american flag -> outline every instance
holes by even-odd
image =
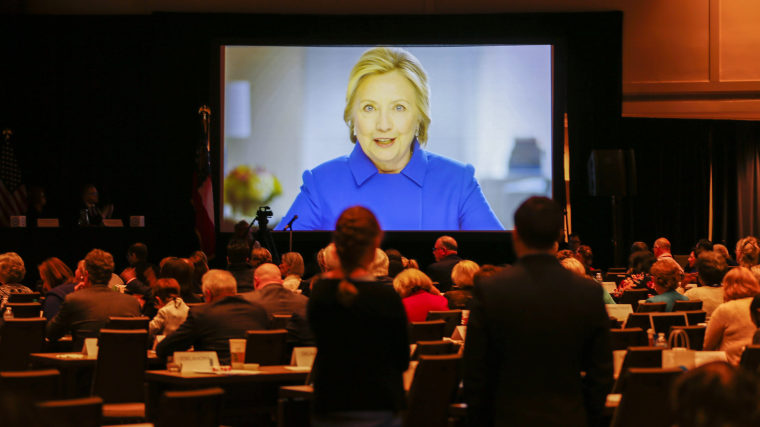
[[[11,131],[8,129],[3,130],[2,147],[0,150],[0,226],[6,227],[10,225],[10,217],[16,215],[21,215],[27,212],[27,191],[22,179],[22,173],[11,142]]]
[[[196,168],[193,178],[193,195],[192,200],[195,211],[195,229],[200,241],[201,248],[209,259],[214,258],[215,252],[215,217],[212,180],[211,176],[209,127],[210,123],[210,109],[204,105],[200,109],[199,113],[202,118],[202,132],[196,152]]]

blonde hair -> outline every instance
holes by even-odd
[[[724,291],[724,301],[729,301],[742,298],[752,297],[760,293],[760,285],[754,274],[748,269],[744,267],[735,267],[728,272],[723,279],[722,284]]]
[[[408,268],[399,273],[393,280],[393,284],[394,288],[401,297],[401,298],[405,298],[419,290],[424,290],[429,292],[433,292],[434,287],[431,279],[424,273],[418,269]]]
[[[666,290],[672,290],[677,288],[683,277],[683,273],[679,265],[672,259],[668,258],[655,262],[650,269],[650,273],[653,278],[655,283]]]
[[[422,146],[427,141],[430,118],[430,107],[429,102],[430,90],[428,85],[426,72],[417,58],[407,51],[401,48],[375,47],[364,52],[352,69],[349,78],[346,95],[346,105],[344,111],[344,121],[348,125],[351,142],[356,143],[357,139],[353,131],[354,127],[353,114],[356,92],[361,83],[369,76],[383,74],[394,71],[398,71],[407,79],[414,89],[415,97],[415,106],[419,116],[417,139]]]
[[[560,262],[563,267],[568,270],[583,277],[586,277],[586,270],[582,263],[578,259],[571,257],[560,260]]]
[[[749,268],[754,265],[757,265],[760,261],[760,243],[756,237],[752,236],[748,236],[738,240],[736,247],[736,260],[738,264],[744,267]]]
[[[379,277],[388,276],[389,264],[389,259],[387,255],[382,249],[376,248],[374,258],[369,268],[369,273],[374,276]]]
[[[0,254],[0,282],[4,284],[19,283],[22,281],[26,273],[25,266],[22,258],[16,252],[9,252]]]
[[[472,260],[461,260],[452,268],[451,277],[453,283],[458,286],[467,287],[473,286],[475,273],[479,272],[480,266]]]
[[[229,271],[216,269],[211,269],[202,276],[202,289],[205,294],[207,292],[214,296],[217,296],[225,294],[235,294],[237,291],[237,283],[234,277]]]
[[[288,252],[283,255],[281,261],[284,265],[285,263],[288,267],[286,274],[289,275],[293,275],[303,276],[305,270],[303,257],[300,253],[296,252]]]

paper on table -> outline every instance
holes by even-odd
[[[307,372],[311,370],[311,366],[284,366],[284,369],[296,372]]]
[[[602,282],[602,286],[608,293],[612,293],[616,290],[617,286],[615,282]]]
[[[622,322],[626,321],[630,313],[633,313],[632,304],[606,304],[606,309],[609,316],[614,318]]]
[[[261,371],[256,371],[236,369],[223,370],[221,369],[197,369],[192,371],[195,373],[204,374],[227,375],[256,375],[261,373]]]
[[[725,351],[699,351],[695,353],[694,363],[696,367],[698,367],[707,363],[715,361],[722,361],[726,363],[727,359]]]

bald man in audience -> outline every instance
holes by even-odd
[[[284,288],[279,267],[271,263],[264,263],[254,271],[254,291],[242,294],[247,300],[264,307],[271,320],[275,313],[292,314],[291,318],[287,325],[289,346],[307,346],[314,345],[314,338],[308,324],[306,313],[308,298]]]
[[[463,259],[458,256],[458,246],[456,240],[449,236],[441,236],[436,241],[433,248],[433,254],[436,262],[429,265],[425,272],[434,282],[438,282],[436,286],[441,293],[445,293],[452,288],[451,274],[453,267]]]
[[[202,290],[206,303],[193,307],[184,323],[173,333],[160,342],[156,349],[157,356],[164,360],[176,351],[184,351],[192,347],[196,350],[216,351],[221,364],[229,364],[229,338],[246,338],[246,330],[259,330],[268,329],[269,321],[266,310],[262,306],[236,294],[237,290],[236,280],[229,271],[213,269],[202,275]]]
[[[661,237],[656,240],[653,245],[653,252],[656,257],[658,261],[668,259],[674,262],[681,270],[683,273],[683,268],[673,257],[671,250],[671,244],[667,238]]]

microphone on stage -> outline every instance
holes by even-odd
[[[298,215],[294,215],[292,219],[290,221],[286,226],[284,229],[285,230],[292,230],[292,224],[298,219]]]

